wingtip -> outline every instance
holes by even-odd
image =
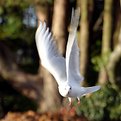
[[[74,8],[72,8],[71,20],[70,25],[70,31],[73,30],[77,29],[79,23],[80,13],[80,8],[78,6],[78,8],[74,10]]]
[[[38,35],[42,29],[46,30],[46,22],[44,21],[43,23],[40,19],[40,22],[35,34],[35,38],[36,40]]]
[[[37,32],[42,25],[42,21],[40,20],[39,19],[39,24],[37,28],[36,32],[37,34]]]

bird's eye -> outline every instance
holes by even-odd
[[[70,91],[72,89],[70,86]]]

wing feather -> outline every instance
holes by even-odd
[[[72,15],[71,20],[70,31],[67,45],[66,58],[66,62],[67,78],[68,82],[72,80],[72,76],[74,79],[75,81],[76,79],[78,83],[79,82],[83,80],[83,78],[80,73],[79,64],[79,49],[77,43],[77,39],[76,35],[79,19],[80,13],[80,9],[76,9],[74,13],[74,10],[72,10]]]
[[[72,48],[70,56],[69,65],[69,75],[70,79],[71,77],[75,78],[73,79],[80,83],[82,80],[83,82],[84,77],[80,74],[80,65],[79,61],[80,63],[79,58],[79,47],[78,49],[77,39],[75,38]]]
[[[36,40],[36,44],[39,55],[41,62],[41,63],[55,78],[59,86],[60,82],[61,83],[66,81],[66,67],[65,58],[61,56],[57,49],[55,45],[55,43],[52,36],[51,32],[49,32],[49,28],[46,27],[46,24],[45,21],[43,25],[41,22],[36,32],[35,38]]]

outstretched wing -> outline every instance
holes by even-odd
[[[66,67],[65,58],[61,56],[57,50],[57,49],[55,45],[55,40],[54,42],[52,35],[51,37],[51,32],[49,32],[49,28],[46,27],[46,24],[45,21],[43,25],[41,22],[36,32],[35,38],[36,40],[36,44],[39,55],[41,62],[41,63],[55,78],[58,84],[58,85],[64,81],[66,81]]]
[[[75,81],[79,83],[84,80],[84,78],[80,73],[80,65],[79,61],[80,63],[79,58],[79,50],[77,42],[77,38],[76,36],[72,47],[72,49],[70,54],[69,65],[69,78],[73,77]],[[70,79],[69,79],[70,81],[72,80]]]
[[[76,79],[78,83],[79,82],[83,80],[83,78],[80,74],[79,63],[79,49],[77,43],[77,39],[76,35],[79,19],[80,13],[80,9],[76,9],[78,10],[75,10],[75,13],[73,9],[72,11],[72,15],[71,20],[70,31],[67,45],[66,58],[66,62],[67,76],[67,80],[70,81],[72,80],[73,77],[75,81]]]

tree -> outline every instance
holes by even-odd
[[[79,43],[80,49],[80,65],[81,63],[80,68],[80,70],[83,76],[85,76],[87,70],[88,60],[88,48],[89,44],[88,46],[89,42],[89,38],[88,40],[89,34],[89,28],[88,13],[88,0],[81,0],[80,5],[81,10],[81,14],[80,29],[81,27],[80,32],[80,39]]]
[[[53,34],[55,38],[56,42],[57,40],[57,45],[60,52],[60,53],[64,55],[65,53],[66,44],[67,36],[67,25],[68,17],[67,19],[69,4],[69,0],[55,0],[54,3],[54,10],[53,15],[52,28]]]
[[[119,3],[121,2],[119,1],[114,1],[117,3],[116,7],[117,7],[115,12],[116,14],[115,25],[116,23],[115,30],[113,36],[113,46],[114,44],[113,50],[110,55],[109,58],[109,63],[107,65],[108,74],[109,80],[112,84],[116,84],[117,82],[118,77],[120,81],[120,77],[116,76],[116,72],[115,71],[119,69],[116,69],[117,65],[121,58],[121,22],[120,24],[121,18],[121,13],[120,15],[121,11],[120,7],[121,5]]]
[[[41,90],[42,96],[38,102],[39,107],[38,110],[40,112],[46,112],[48,109],[52,111],[53,110],[55,110],[58,104],[59,103],[54,103],[58,101],[57,96],[57,91],[55,89],[56,86],[54,82],[55,82],[54,78],[52,76],[45,68],[41,66],[41,61],[40,59],[39,69],[38,71],[41,76],[43,83],[43,88]],[[49,23],[51,20],[49,22],[49,16],[50,12],[52,13],[52,11],[49,11],[51,9],[49,9],[50,7],[48,2],[43,2],[37,1],[35,4],[37,18],[38,20],[38,26],[40,21],[42,22],[46,21],[47,25],[49,25]]]
[[[103,62],[103,66],[102,66],[99,74],[99,78],[98,80],[100,84],[105,84],[108,79],[107,70],[107,69],[106,65],[109,59],[109,53],[111,49],[111,39],[112,35],[111,37],[112,31],[112,10],[113,0],[105,0],[104,3],[104,14],[103,25],[103,29],[102,44],[102,50],[101,48],[102,52],[101,50],[102,57],[105,62]]]
[[[68,4],[68,0],[67,1],[63,0],[55,0],[54,2],[54,6],[52,22],[52,31],[58,47],[58,49],[60,52],[60,53],[64,55],[65,51],[66,40],[67,36],[67,19],[66,21],[67,17],[66,19],[67,14],[66,12],[68,7],[67,7],[69,3]],[[49,110],[54,111],[60,106],[61,102],[61,98],[58,92],[57,85],[56,81],[48,71],[41,67],[41,73],[43,80],[43,89],[42,94],[43,92],[43,97],[42,101],[40,105],[40,111],[44,112]],[[50,11],[47,12],[50,13]],[[45,20],[47,21],[46,18]]]

